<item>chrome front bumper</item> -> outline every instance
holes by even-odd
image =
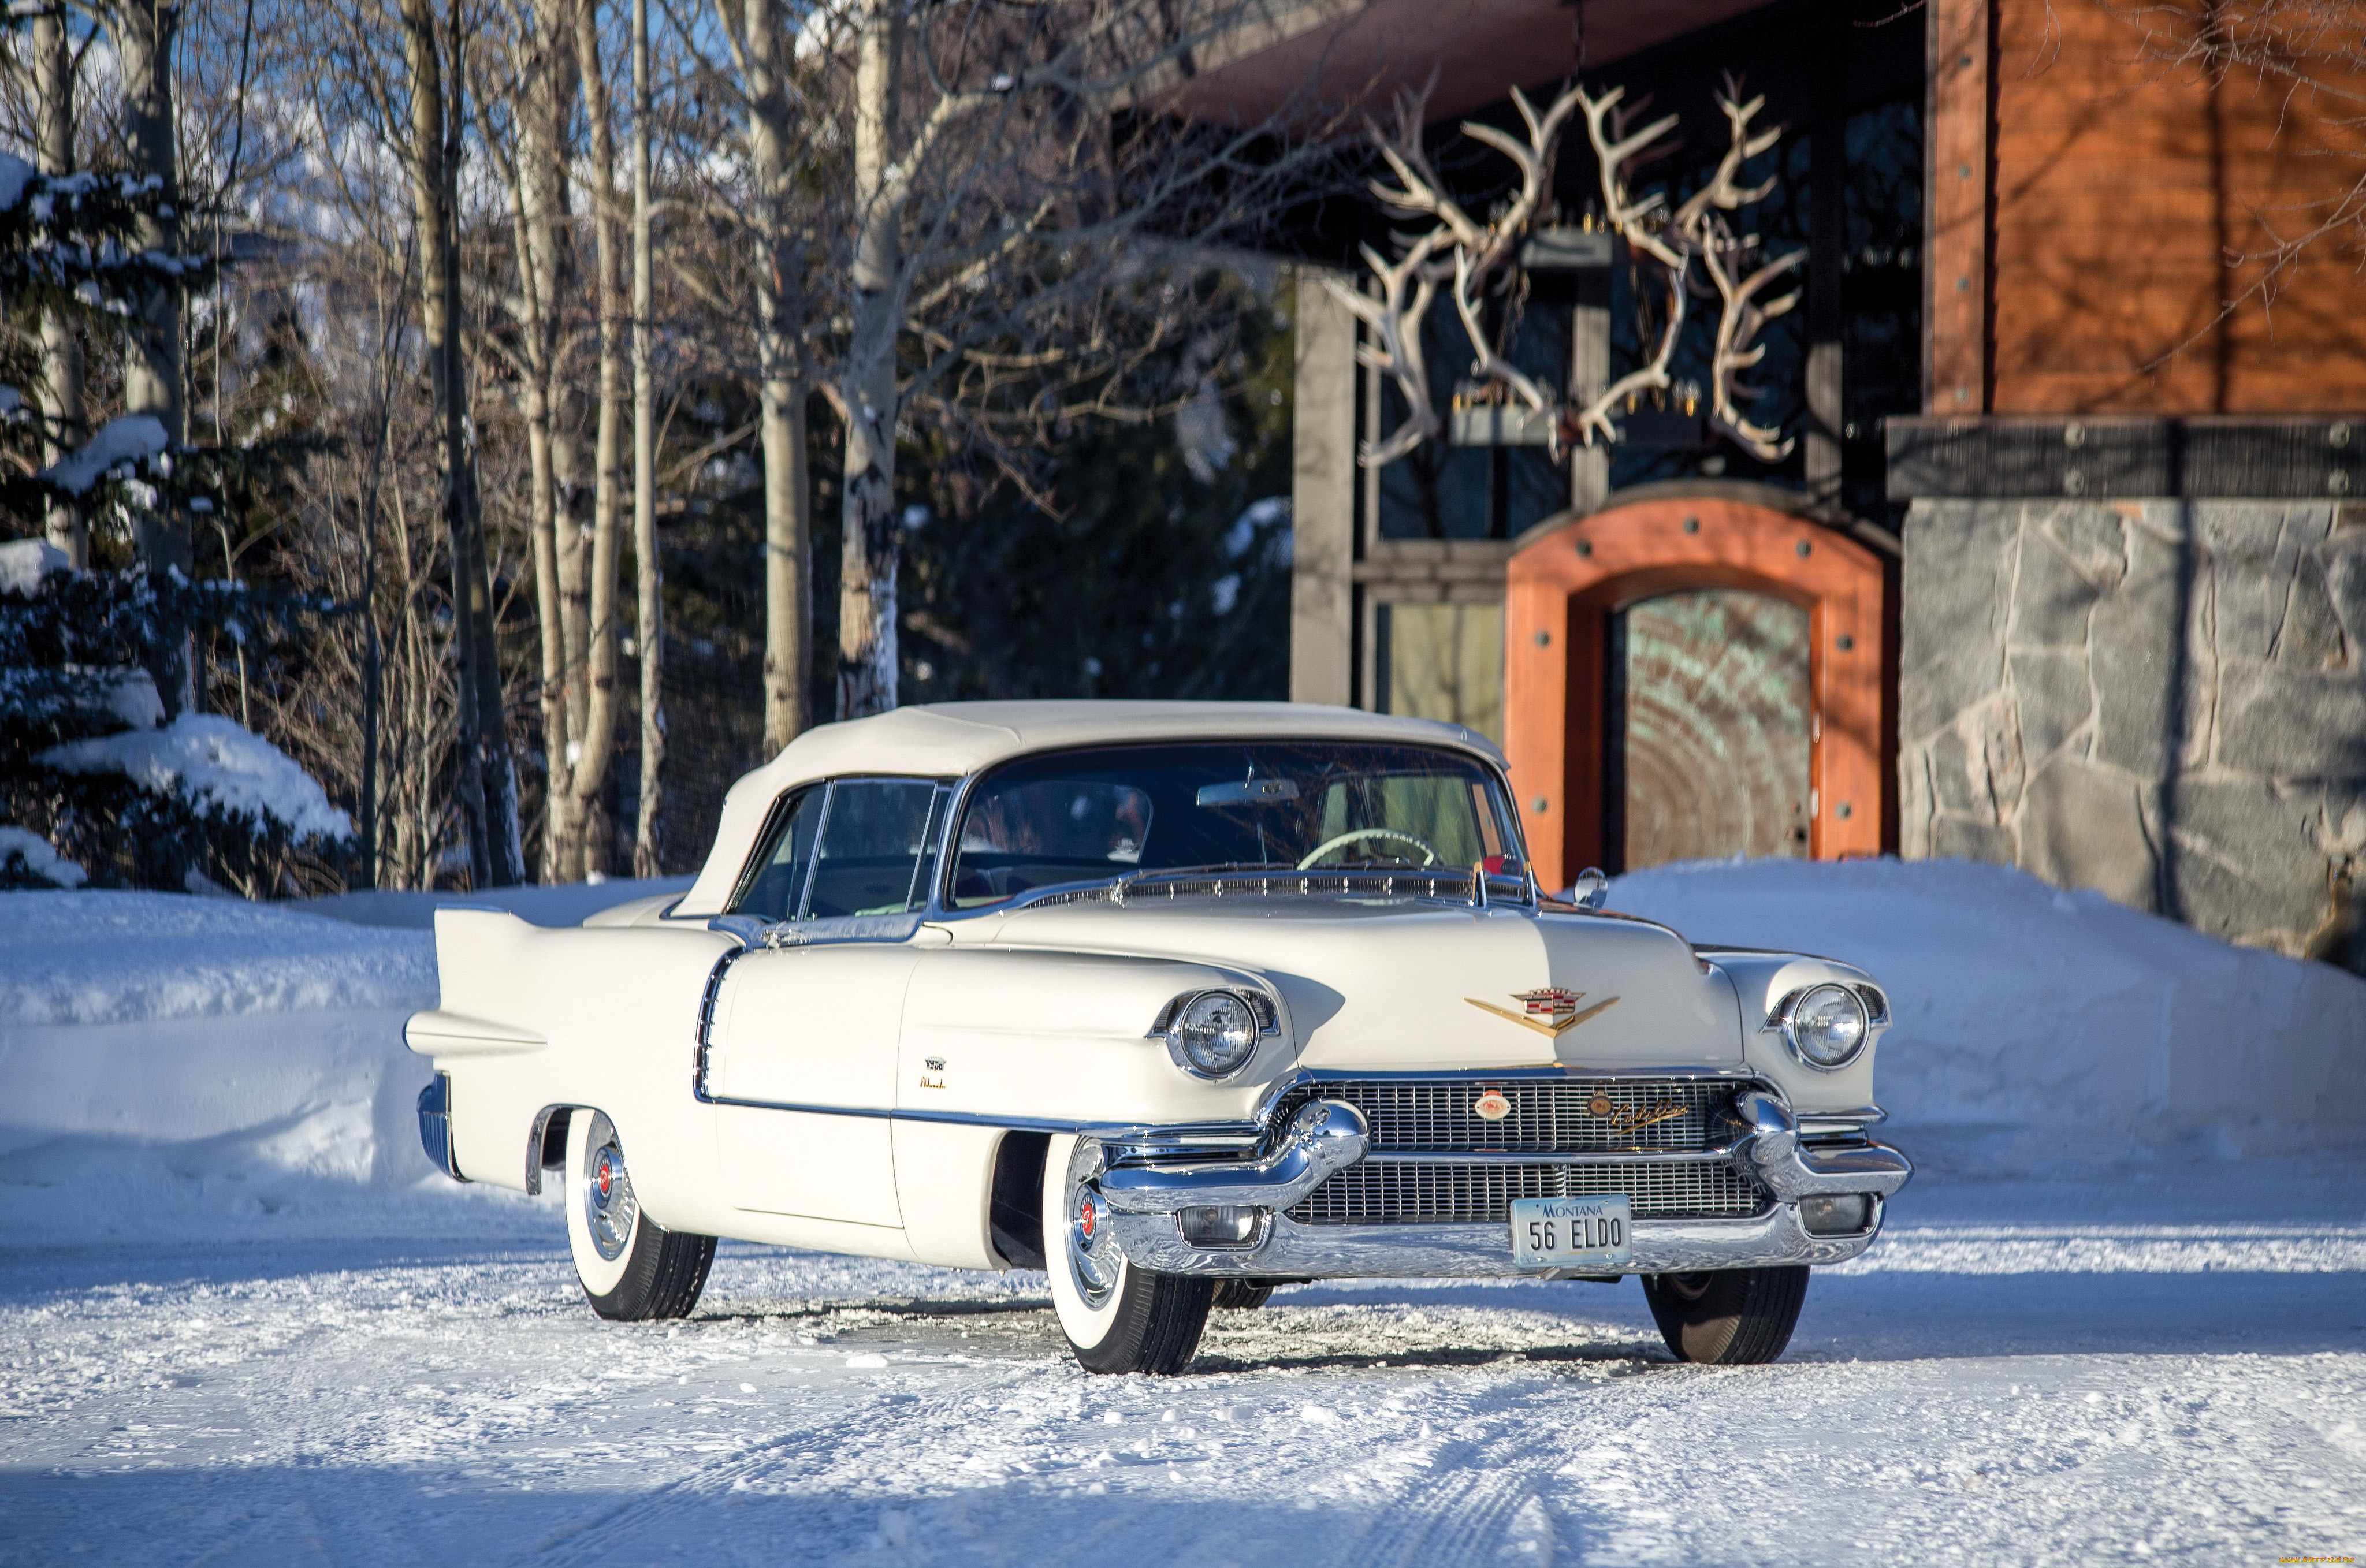
[[[1098,1178],[1113,1237],[1133,1265],[1164,1274],[1278,1278],[1559,1276],[1559,1272],[1524,1269],[1514,1264],[1508,1223],[1303,1224],[1283,1213],[1334,1172],[1362,1160],[1369,1145],[1364,1119],[1353,1107],[1334,1100],[1304,1106],[1273,1153],[1259,1160],[1110,1168]],[[1862,1253],[1879,1232],[1885,1200],[1907,1183],[1913,1167],[1896,1150],[1871,1143],[1826,1149],[1800,1143],[1795,1120],[1772,1096],[1752,1092],[1740,1096],[1735,1110],[1750,1130],[1730,1146],[1778,1201],[1763,1213],[1746,1219],[1637,1219],[1632,1225],[1632,1273],[1661,1273],[1774,1265],[1841,1263]],[[1272,1211],[1255,1246],[1223,1248],[1195,1247],[1182,1237],[1177,1211],[1203,1205],[1250,1205]],[[1859,1234],[1810,1235],[1801,1222],[1798,1199],[1855,1194],[1871,1198],[1869,1224]]]

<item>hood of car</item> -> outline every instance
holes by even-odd
[[[975,922],[956,940],[1020,947],[1190,959],[1249,970],[1269,979],[1282,998],[1300,1067],[1398,1070],[1553,1065],[1607,1067],[1738,1065],[1743,1055],[1739,1003],[1723,972],[1699,963],[1684,941],[1662,927],[1613,916],[1538,914],[1502,905],[1481,909],[1404,900],[1283,899],[1183,900],[1163,905],[1085,905],[1020,910]]]

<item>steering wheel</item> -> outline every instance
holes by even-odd
[[[1435,847],[1413,833],[1384,827],[1374,827],[1347,831],[1327,840],[1297,863],[1296,870],[1309,870],[1324,856],[1334,851],[1357,842],[1374,840],[1393,840],[1408,843],[1420,850],[1425,856],[1422,864],[1425,866],[1436,863],[1439,857]]]

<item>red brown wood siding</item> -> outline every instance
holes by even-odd
[[[2307,413],[2366,404],[2366,296],[2343,236],[2328,236],[2276,284],[2270,311],[2257,292],[2277,236],[2303,232],[2358,175],[2366,135],[2339,124],[2356,107],[2239,69],[2214,82],[2197,69],[2146,59],[2146,28],[2172,48],[2210,14],[2192,0],[2139,8],[2129,0],[1936,0],[1932,21],[1932,413]],[[1969,186],[1984,185],[1985,234],[1968,221]],[[1978,339],[1971,299],[1980,298],[1988,329]],[[1984,152],[1985,181],[1961,173]],[[1984,388],[1965,397],[1976,367],[1984,368]]]

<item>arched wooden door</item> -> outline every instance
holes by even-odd
[[[1707,496],[1642,500],[1569,521],[1530,538],[1511,558],[1506,589],[1505,744],[1538,874],[1551,886],[1566,886],[1583,868],[1623,858],[1615,833],[1661,832],[1655,842],[1695,846],[1710,854],[1801,852],[1820,860],[1879,853],[1894,842],[1892,568],[1889,558],[1849,536],[1770,506]],[[1751,679],[1779,687],[1791,642],[1804,643],[1805,795],[1796,827],[1706,798],[1728,781],[1700,771],[1726,764],[1783,774],[1781,694],[1760,701],[1712,690],[1696,705],[1729,708],[1757,729],[1741,745],[1752,760],[1717,763],[1718,746],[1686,747],[1681,736],[1634,780],[1638,790],[1700,788],[1703,802],[1668,801],[1678,828],[1649,828],[1619,795],[1618,735],[1639,694],[1627,689],[1632,647],[1745,636],[1766,646]],[[1692,678],[1712,682],[1727,679],[1709,660]],[[1779,801],[1780,778],[1753,786]],[[1704,711],[1703,727],[1735,722]],[[1653,696],[1664,712],[1685,697]]]

